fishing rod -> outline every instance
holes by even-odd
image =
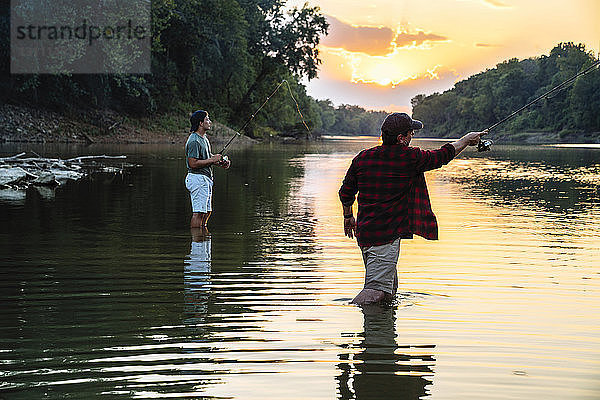
[[[557,91],[564,89],[567,85],[571,83],[579,77],[588,73],[596,67],[600,65],[600,59],[584,70],[578,73],[569,79],[563,82],[525,105],[512,113],[506,117],[487,128],[485,131],[489,132],[490,131],[511,118],[518,114],[532,105],[543,99],[548,97],[551,94]],[[493,141],[488,139],[489,140],[480,140],[477,147],[479,152],[489,151]]]
[[[310,134],[310,130],[304,119],[299,107],[298,103],[293,95],[289,82],[284,78],[277,86],[273,92],[268,96],[262,104],[255,112],[251,114],[250,118],[243,124],[239,131],[237,131],[225,145],[219,154],[223,154],[224,152],[237,137],[241,136],[241,133],[255,117],[258,113],[267,103],[275,94],[284,83],[286,83],[291,97],[294,102],[296,106],[296,109],[301,119],[303,124],[306,128]],[[226,159],[226,156],[223,157]]]

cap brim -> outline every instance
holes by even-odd
[[[412,120],[412,123],[411,128],[414,130],[418,130],[423,128],[423,123],[421,121],[417,120]]]

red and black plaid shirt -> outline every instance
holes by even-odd
[[[431,240],[436,240],[438,236],[437,220],[432,212],[424,175],[425,171],[440,168],[455,157],[455,148],[449,143],[436,150],[423,150],[419,148],[400,145],[382,145],[361,151],[353,160],[347,172],[339,192],[340,199],[343,205],[350,206],[354,203],[356,194],[358,191],[358,210],[356,236],[360,247],[376,246],[391,242],[398,238],[411,238],[415,234]]]

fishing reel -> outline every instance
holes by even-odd
[[[490,151],[491,146],[493,143],[493,141],[491,140],[480,140],[477,146],[478,153],[479,152]]]
[[[221,159],[218,163],[217,165],[221,166],[225,166],[229,161],[229,160],[228,156],[224,155],[222,155]]]

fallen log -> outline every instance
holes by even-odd
[[[12,156],[5,158],[0,158],[0,162],[6,159],[10,160],[13,159],[18,158],[27,154],[24,152],[13,156]]]
[[[88,144],[92,144],[96,142],[89,136],[89,135],[84,132],[80,133],[82,134],[88,143]]]
[[[25,189],[30,186],[55,186],[63,184],[69,181],[76,181],[97,173],[123,174],[127,170],[138,167],[137,165],[121,162],[114,166],[114,160],[122,160],[128,158],[124,155],[113,156],[107,155],[96,155],[80,156],[67,159],[53,158],[47,158],[39,156],[25,158],[26,153],[22,153],[8,157],[0,158],[0,188],[7,188],[17,190]]]
[[[98,155],[100,156],[81,156],[65,160],[63,161],[69,162],[74,161],[78,161],[94,159],[126,159],[126,156],[122,155],[116,156]]]
[[[0,186],[5,186],[19,182],[27,176],[27,172],[23,168],[19,167],[11,167],[9,168],[0,168]]]

